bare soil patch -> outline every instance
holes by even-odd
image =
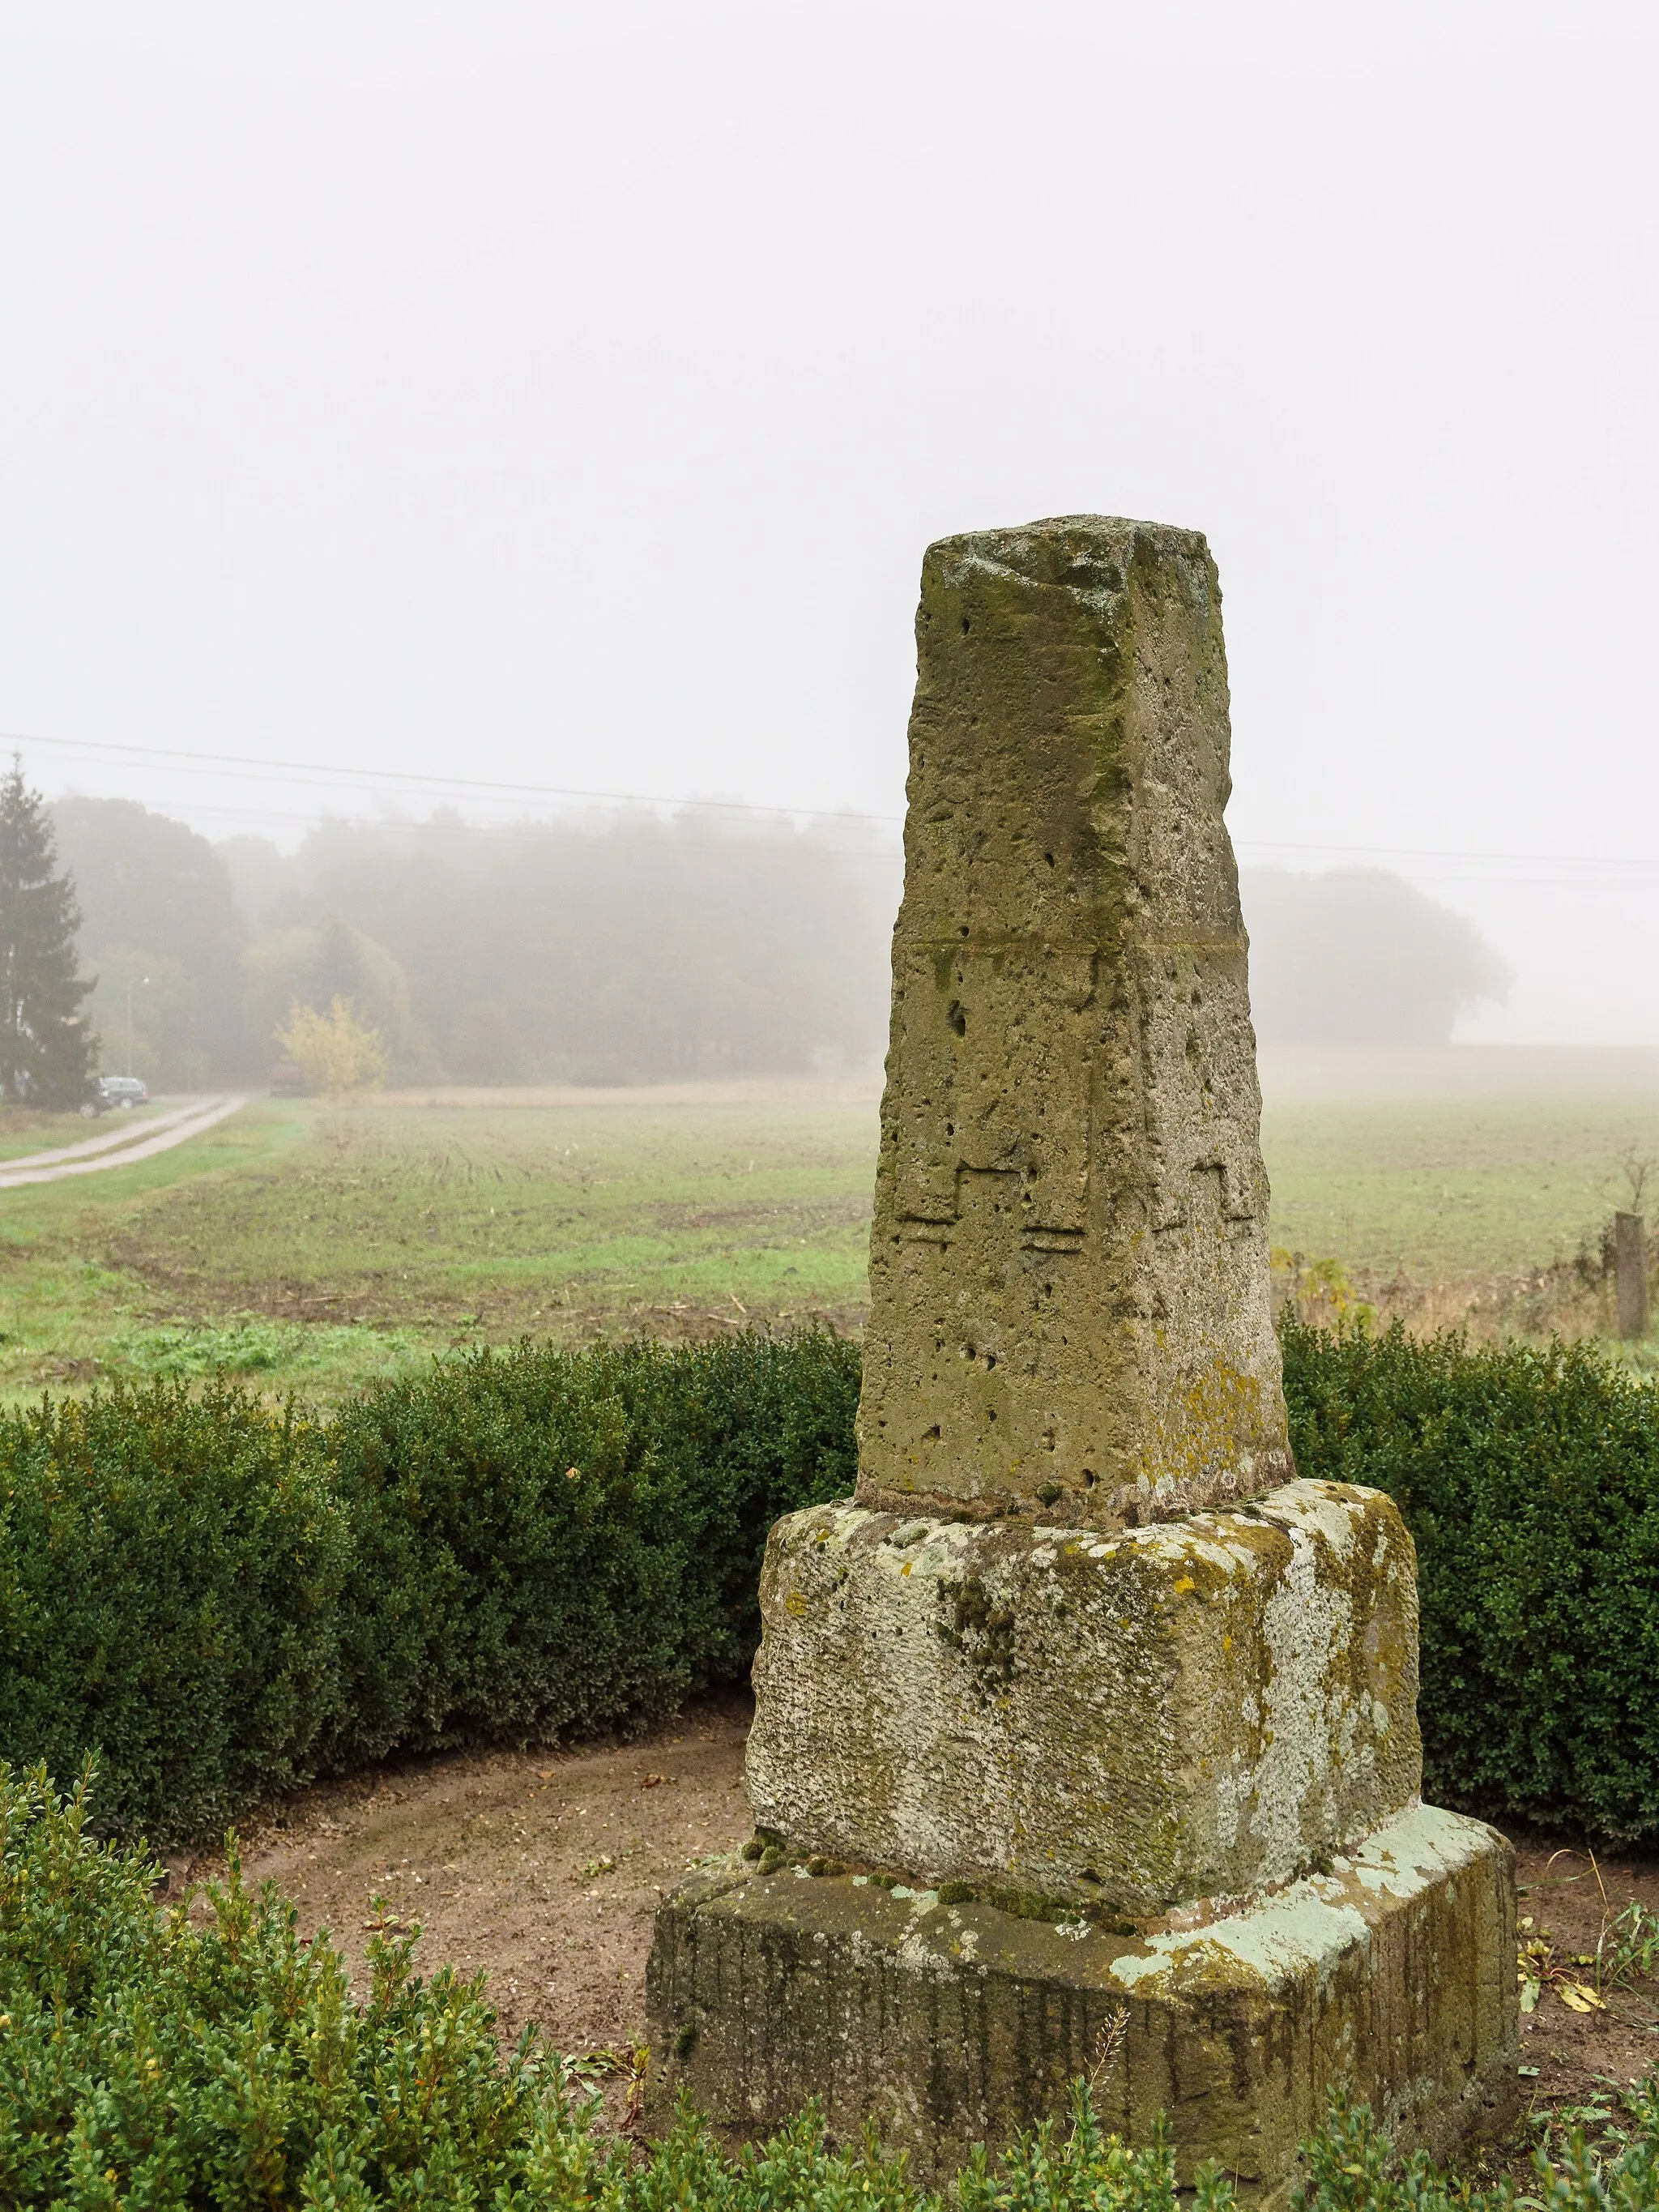
[[[504,2045],[534,2021],[560,2051],[625,2051],[644,2042],[644,1970],[658,1898],[704,1855],[732,1850],[752,1828],[741,1784],[743,1749],[753,1707],[744,1696],[694,1702],[665,1727],[638,1738],[563,1753],[542,1751],[447,1754],[307,1790],[248,1825],[241,1844],[246,1876],[272,1881],[297,1904],[302,1935],[326,1928],[362,1987],[365,1953],[373,1931],[422,1929],[415,1958],[424,1974],[450,1964],[466,1974],[486,1969]],[[223,1874],[221,1859],[172,1860],[172,1887]]]
[[[1534,2008],[1521,2018],[1523,2102],[1532,2118],[1523,2142],[1558,2141],[1576,2118],[1593,2140],[1607,2132],[1598,2114],[1606,2108],[1617,2125],[1619,2093],[1659,2067],[1659,1974],[1613,1977],[1620,1918],[1633,1903],[1659,1915],[1659,1858],[1616,1852],[1609,1857],[1518,1829],[1509,1831],[1516,1846],[1522,1956],[1538,1988]]]
[[[705,1856],[734,1850],[751,1832],[741,1771],[752,1703],[738,1692],[691,1703],[672,1722],[640,1737],[570,1750],[455,1753],[400,1764],[297,1795],[246,1826],[242,1857],[250,1879],[271,1880],[297,1904],[302,1934],[328,1929],[362,1984],[366,1948],[374,1929],[422,1930],[415,1955],[421,1970],[487,1971],[505,2045],[533,2021],[562,2052],[630,2051],[645,2041],[644,1974],[659,1895]],[[1598,1943],[1632,1902],[1659,1914],[1659,1859],[1621,1853],[1607,1857],[1516,1828],[1522,1944],[1529,1944],[1537,2001],[1522,2020],[1523,2124],[1508,2142],[1471,2154],[1485,2178],[1500,2168],[1528,2181],[1532,2147],[1558,2144],[1577,2118],[1594,2140],[1617,2127],[1619,2091],[1659,2066],[1659,1974],[1614,1979],[1594,1965]],[[169,1863],[173,1887],[223,1873],[222,1861],[209,1856]]]

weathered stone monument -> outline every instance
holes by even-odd
[[[1338,2082],[1368,2098],[1402,2143],[1439,2149],[1509,2109],[1517,2057],[1512,1860],[1490,1828],[1421,1805],[1414,1552],[1397,1511],[1382,1493],[1294,1479],[1270,1307],[1266,1186],[1236,872],[1222,814],[1229,791],[1228,695],[1216,570],[1196,533],[1084,516],[940,542],[924,562],[906,850],[876,1202],[856,1499],[787,1516],[771,1532],[746,1781],[757,1831],[744,1856],[702,1869],[662,1905],[648,1978],[656,2115],[683,2087],[730,2138],[764,2133],[816,2094],[843,2136],[870,2118],[927,2174],[1061,2106],[1069,2077],[1091,2072],[1105,2122],[1139,2136],[1170,2115],[1182,2183],[1210,2156],[1258,2192],[1281,2189]]]

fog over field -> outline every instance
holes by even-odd
[[[134,799],[219,843],[267,839],[283,865],[233,844],[240,918],[192,976],[151,976],[149,1024],[176,1054],[227,1050],[250,983],[234,966],[261,936],[341,920],[393,956],[440,1065],[607,1064],[654,1024],[668,1058],[861,1051],[878,1018],[885,860],[837,849],[896,837],[921,550],[945,532],[1086,509],[1201,526],[1222,574],[1235,703],[1233,830],[1247,871],[1264,1033],[1317,1031],[1340,947],[1397,939],[1347,1000],[1419,1035],[1659,1043],[1650,629],[1656,596],[1654,13],[1627,0],[1455,0],[1355,12],[1298,1],[850,1],[832,9],[647,0],[550,8],[536,0],[161,0],[0,6],[0,260],[9,334],[0,360],[0,727],[54,800]],[[491,923],[449,943],[419,882],[438,876],[522,906],[526,975],[479,970]],[[82,863],[90,952],[184,956],[112,921]],[[1392,877],[1466,918],[1449,968]],[[580,969],[607,1010],[554,1037],[559,993]],[[443,807],[507,840],[480,863],[447,823],[413,830]],[[636,796],[652,819],[526,829]],[[311,954],[295,942],[259,969],[273,1003]],[[716,1025],[670,1018],[726,974]],[[125,1013],[128,975],[109,959],[96,1012]],[[639,954],[629,966],[611,900],[632,902]]]
[[[392,1085],[620,1085],[763,1074],[842,1076],[874,1070],[886,1045],[890,932],[900,891],[901,859],[890,829],[849,817],[797,826],[786,817],[619,811],[477,831],[451,817],[368,828],[324,823],[292,854],[252,833],[212,843],[185,823],[126,800],[71,798],[53,809],[60,858],[72,872],[82,917],[78,943],[106,1068],[125,1066],[166,1089],[263,1077],[281,1054],[276,1038],[297,1004],[325,1012],[340,995],[382,1036]],[[1393,875],[1354,870],[1312,877],[1267,870],[1244,877],[1258,1032],[1269,1044],[1443,1045],[1462,1019],[1502,998],[1510,979],[1469,922]]]

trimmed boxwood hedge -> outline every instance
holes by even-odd
[[[13,1413],[0,1419],[0,1757],[72,1778],[94,1747],[102,1753],[99,1820],[106,1832],[168,1843],[214,1832],[256,1793],[290,1787],[313,1772],[319,1731],[348,1692],[340,1673],[340,1607],[355,1559],[351,1524],[332,1485],[321,1431],[295,1411],[270,1412],[248,1393],[216,1383],[195,1398],[181,1385],[161,1384]]]
[[[324,1425],[232,1384],[157,1383],[15,1411],[0,1419],[0,1758],[72,1776],[94,1748],[101,1759],[100,1830],[167,1846],[213,1834],[249,1797],[403,1750],[489,1741],[530,1741],[650,1720],[698,1686],[741,1676],[758,1638],[757,1574],[768,1527],[782,1512],[851,1491],[858,1346],[822,1331],[674,1350],[640,1341],[570,1352],[529,1346],[439,1363],[422,1378],[374,1386]]]
[[[644,1723],[701,1686],[741,1677],[757,1638],[757,1578],[767,1528],[781,1513],[851,1491],[860,1352],[854,1342],[810,1332],[673,1349],[633,1341],[572,1352],[530,1345],[438,1363],[420,1379],[374,1385],[325,1422],[225,1382],[114,1389],[0,1417],[0,1758],[67,1776],[98,1750],[100,1831],[167,1845],[214,1833],[249,1797],[404,1750],[483,1741],[531,1741]],[[1381,1486],[1397,1498],[1420,1551],[1426,1786],[1440,1802],[1563,1822],[1630,1841],[1659,1837],[1659,1394],[1586,1347],[1471,1349],[1462,1339],[1331,1334],[1289,1324],[1283,1335],[1293,1444],[1302,1473]]]
[[[422,1379],[375,1387],[337,1415],[326,1436],[336,1492],[356,1538],[340,1607],[343,1699],[327,1735],[326,1756],[334,1765],[464,1741],[542,1739],[664,1714],[697,1686],[740,1676],[759,1641],[758,1572],[768,1528],[782,1512],[849,1493],[855,1474],[852,1431],[860,1378],[858,1346],[824,1331],[807,1331],[779,1341],[750,1333],[718,1344],[672,1349],[640,1340],[569,1352],[531,1346],[440,1364]]]
[[[1300,1474],[1379,1486],[1395,1497],[1417,1541],[1419,1569],[1425,1793],[1436,1801],[1492,1815],[1514,1814],[1628,1841],[1659,1838],[1659,1389],[1613,1365],[1591,1344],[1474,1348],[1455,1333],[1418,1342],[1401,1330],[1334,1334],[1290,1324],[1282,1331],[1292,1443]]]

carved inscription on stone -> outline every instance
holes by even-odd
[[[860,1437],[860,1499],[1118,1525],[1267,1489],[1291,1471],[1268,1284],[1266,1188],[1236,872],[1224,824],[1229,738],[1218,592],[1206,548],[1195,534],[1106,519],[1073,518],[936,544],[924,563],[903,907],[895,936],[893,1020],[878,1184]]]
[[[910,956],[912,971],[898,1000],[912,1020],[902,1044],[920,1081],[907,1107],[910,1137],[901,1158],[897,1200],[902,1215],[917,1223],[950,1223],[958,1215],[958,1177],[964,1170],[1012,1175],[1019,1180],[1019,1218],[1028,1236],[1051,1231],[1078,1237],[1085,1228],[1089,1162],[1088,1096],[1091,1028],[1085,1017],[1095,996],[1097,956],[1094,947],[1012,939],[917,946]],[[928,988],[942,969],[945,978],[944,1021],[938,1019],[939,989]]]

